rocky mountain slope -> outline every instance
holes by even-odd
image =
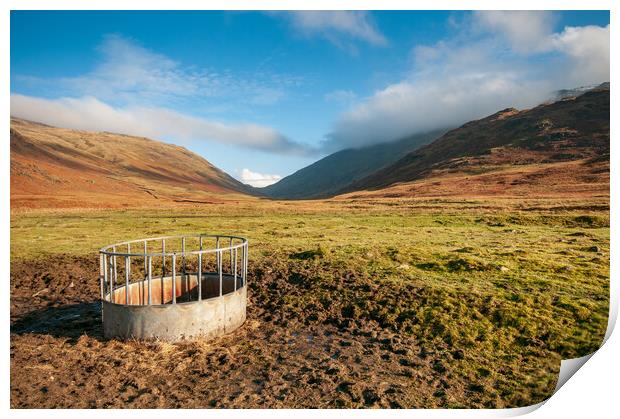
[[[523,176],[542,170],[546,172],[544,184],[551,185],[558,180],[552,173],[562,173],[564,185],[592,183],[609,182],[610,119],[609,108],[609,84],[604,84],[578,96],[570,96],[556,102],[521,111],[512,108],[503,110],[485,118],[467,123],[447,133],[435,141],[408,154],[393,164],[357,181],[340,191],[341,193],[364,190],[378,190],[394,185],[415,182],[419,184],[436,179],[474,178],[483,175],[499,178],[501,173],[521,169]],[[508,190],[512,183],[527,186],[531,179],[510,176],[504,188]],[[454,184],[454,193],[467,194],[468,183]],[[413,194],[420,193],[419,188],[413,187],[408,191]],[[425,195],[432,194],[432,188],[426,188]],[[571,167],[567,174],[563,168]],[[501,183],[497,192],[501,194]],[[400,186],[401,193],[406,187]]]

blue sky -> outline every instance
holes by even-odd
[[[457,125],[507,107],[529,107],[546,100],[555,89],[609,81],[609,12],[295,12],[120,12],[106,11],[70,12],[12,11],[11,16],[11,111],[13,115],[68,128],[102,130],[147,136],[183,145],[239,179],[261,186],[289,174],[338,149],[391,141],[416,132]]]

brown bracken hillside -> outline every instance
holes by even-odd
[[[252,192],[251,188],[234,179],[201,157],[182,147],[138,137],[102,132],[91,132],[57,128],[12,117],[10,133],[11,175],[11,208],[71,207],[108,208],[131,206],[155,206],[186,202],[219,202],[225,199],[235,199]]]
[[[609,88],[607,84],[576,97],[571,97],[549,104],[544,104],[528,110],[506,109],[483,119],[470,122],[447,133],[436,141],[409,154],[390,166],[354,183],[341,192],[363,191],[345,196],[392,196],[468,196],[503,195],[523,196],[536,195],[592,196],[609,194],[609,161],[610,139]]]

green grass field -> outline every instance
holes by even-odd
[[[243,202],[237,205],[141,210],[14,212],[11,219],[11,263],[22,262],[48,256],[63,255],[97,257],[97,248],[119,241],[153,236],[203,232],[242,235],[250,240],[250,296],[255,306],[268,313],[265,321],[294,321],[302,325],[330,324],[347,329],[362,329],[371,324],[414,342],[416,351],[400,348],[401,364],[411,375],[418,361],[432,357],[431,369],[445,380],[446,385],[433,391],[434,405],[448,407],[481,406],[515,406],[531,404],[548,397],[555,386],[560,359],[580,357],[597,349],[606,331],[609,297],[609,218],[605,200],[597,205],[577,201],[471,200],[386,200],[381,201],[277,202]],[[412,375],[412,384],[421,379]]]

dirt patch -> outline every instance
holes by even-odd
[[[73,304],[90,303],[96,301],[99,292],[98,275],[99,265],[96,257],[91,258],[56,255],[58,256],[40,258],[32,260],[11,262],[11,323],[27,313],[33,313],[33,309],[54,309]]]
[[[409,301],[428,298],[420,287],[394,286],[393,290],[381,289],[363,274],[328,268],[338,280],[327,284],[320,261],[302,261],[307,265],[290,265],[287,257],[256,263],[249,277],[248,319],[240,329],[227,336],[208,342],[169,343],[104,340],[102,336],[96,258],[59,256],[51,258],[13,262],[11,268],[11,406],[15,408],[51,407],[84,408],[116,407],[147,408],[181,407],[186,408],[224,407],[230,408],[375,407],[389,408],[438,407],[498,407],[529,404],[548,396],[554,385],[555,357],[551,369],[526,356],[522,361],[523,366],[503,373],[522,381],[520,374],[530,375],[536,384],[523,387],[522,392],[513,391],[500,373],[505,365],[485,365],[484,373],[469,375],[459,366],[481,360],[475,347],[462,350],[454,345],[430,342],[414,334],[397,332],[412,320],[405,311],[396,317],[385,306],[391,297]],[[364,300],[377,300],[367,308]],[[330,301],[320,300],[327,295],[332,297]]]

